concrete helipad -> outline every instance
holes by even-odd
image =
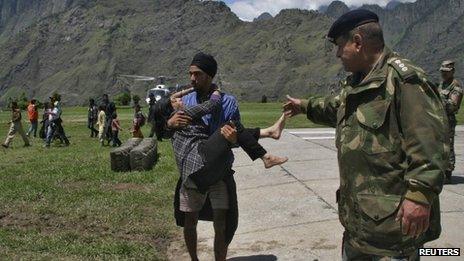
[[[339,182],[333,129],[297,129],[295,130],[286,130],[279,141],[269,140],[260,140],[261,144],[272,154],[290,157],[289,162],[282,166],[266,170],[260,161],[252,162],[241,149],[235,149],[236,160],[234,166],[238,190],[239,214],[239,226],[234,239],[230,246],[228,256],[229,260],[341,260],[341,238],[343,229],[338,220],[335,193]],[[452,184],[445,186],[441,196],[442,221],[443,231],[440,239],[426,245],[432,247],[458,247],[464,250],[464,173],[464,162],[462,155],[464,148],[464,127],[458,127],[456,141],[457,167]],[[212,223],[200,222],[198,228],[200,260],[213,260],[213,230]],[[173,243],[170,249],[171,260],[189,260],[183,241]],[[423,259],[428,260],[459,260],[459,258],[443,258]]]

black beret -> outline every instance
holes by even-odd
[[[195,65],[207,74],[213,78],[216,75],[217,71],[217,63],[213,56],[200,52],[195,55],[191,63],[191,65]]]
[[[344,14],[335,21],[332,25],[327,36],[327,38],[330,42],[335,43],[336,39],[344,33],[350,31],[359,26],[369,23],[374,22],[379,23],[379,17],[373,12],[368,10],[362,9],[357,9],[348,12]]]

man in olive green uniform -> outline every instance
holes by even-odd
[[[446,171],[446,181],[451,182],[452,171],[453,172],[455,168],[455,156],[454,145],[455,129],[457,124],[456,115],[459,110],[463,95],[463,91],[459,82],[454,78],[455,66],[454,61],[444,61],[440,68],[442,79],[443,81],[440,83],[439,88],[440,94],[448,117],[449,125],[450,147],[450,162],[448,167]]]
[[[302,100],[289,97],[284,107],[286,115],[291,116],[304,112],[310,121],[336,128],[336,139],[340,176],[340,187],[337,193],[339,218],[345,229],[342,248],[343,260],[418,260],[417,249],[427,242],[438,238],[441,230],[440,223],[439,194],[442,189],[444,173],[449,155],[449,139],[447,135],[447,120],[439,95],[427,80],[422,70],[385,47],[382,30],[379,24],[377,15],[367,10],[358,9],[341,16],[332,26],[327,37],[338,47],[337,56],[342,62],[345,70],[353,73],[342,84],[341,93],[322,98],[313,98]]]

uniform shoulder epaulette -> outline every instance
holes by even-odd
[[[347,86],[348,82],[348,80],[349,78],[345,79],[339,81],[339,85],[341,88],[345,88]]]
[[[395,57],[388,60],[388,64],[395,69],[402,79],[405,81],[416,79],[423,80],[424,77],[425,79],[425,72],[420,68],[412,64],[412,62],[406,59],[398,58],[399,57]]]
[[[457,87],[462,89],[462,85],[461,85],[460,81],[459,81],[456,79],[453,80],[453,85]]]
[[[462,87],[462,86],[458,80],[454,79],[453,82],[454,88],[453,86],[454,91],[458,92],[462,94],[464,93],[464,91]]]

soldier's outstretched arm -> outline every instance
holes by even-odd
[[[448,126],[445,112],[439,98],[429,85],[418,80],[412,82],[400,83],[397,94],[397,105],[399,113],[399,119],[403,142],[403,148],[408,159],[408,169],[404,176],[405,180],[408,184],[408,190],[405,197],[413,201],[430,205],[442,190],[444,173],[448,164],[449,150]]]
[[[295,99],[291,97],[287,96],[288,102],[284,106],[284,111],[286,111],[286,115],[292,116],[296,114],[302,113],[306,114],[308,119],[315,123],[332,127],[336,127],[337,119],[337,115],[338,109],[340,105],[340,95],[334,95],[336,94],[324,97],[311,97],[308,99]]]

